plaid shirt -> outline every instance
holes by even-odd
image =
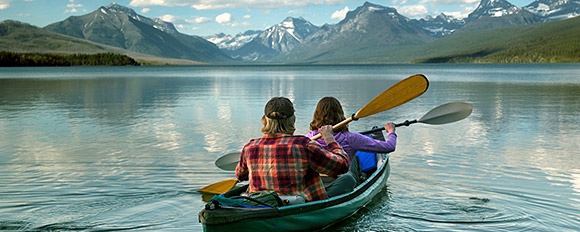
[[[248,189],[248,193],[257,191],[274,190],[283,195],[301,195],[308,201],[319,200],[328,198],[319,174],[320,172],[332,176],[347,173],[350,162],[348,156],[339,144],[335,142],[328,145],[327,150],[322,146],[306,137],[279,134],[274,136],[265,135],[260,138],[251,140],[242,150],[240,161],[236,169],[236,177],[240,180],[249,180],[250,185]]]

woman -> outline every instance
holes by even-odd
[[[265,134],[260,138],[254,139],[244,146],[241,154],[240,161],[236,169],[236,177],[240,180],[249,180],[248,193],[267,190],[274,190],[281,195],[303,196],[306,201],[326,199],[333,194],[327,194],[320,177],[319,172],[333,176],[348,172],[350,162],[346,153],[333,137],[332,127],[328,125],[321,126],[319,130],[326,145],[326,148],[304,136],[293,136],[295,129],[294,125],[295,121],[294,110],[292,103],[289,99],[282,97],[274,97],[267,103],[261,120],[263,125],[261,131]],[[354,188],[353,184],[350,189]]]
[[[390,122],[384,125],[385,129],[388,133],[386,141],[376,140],[361,134],[349,132],[348,125],[346,125],[336,130],[334,136],[335,140],[340,144],[349,156],[349,159],[354,162],[356,152],[359,151],[375,153],[389,153],[394,151],[396,147],[396,142],[397,136],[395,132],[395,127],[394,123]],[[312,122],[310,124],[311,132],[305,136],[310,138],[318,134],[322,125],[334,125],[346,119],[340,102],[335,97],[323,97],[318,103],[314,113]],[[361,175],[358,175],[355,167],[351,167],[352,174],[356,177]],[[317,142],[324,146],[326,145],[325,141],[318,138]]]

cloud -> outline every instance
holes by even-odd
[[[76,8],[84,7],[83,6],[82,4],[76,4],[75,5],[74,0],[69,0],[70,4],[67,4],[66,7],[68,8],[70,8],[65,10],[65,13],[75,13],[79,11]]]
[[[421,3],[425,4],[429,4],[433,6],[456,6],[466,4],[475,4],[480,2],[480,0],[421,0]],[[402,4],[404,3],[400,3],[399,5]]]
[[[232,21],[232,17],[230,13],[224,13],[219,15],[218,15],[215,20],[217,22],[221,24],[228,23]]]
[[[166,14],[168,15],[164,15],[158,18],[160,18],[160,19],[166,22],[174,23],[178,21],[179,18],[177,16]]]
[[[129,6],[137,7],[154,6],[187,6],[193,4],[194,0],[132,0],[129,4]]]
[[[200,24],[210,22],[212,21],[212,19],[207,17],[196,17],[195,19],[191,20],[187,20],[187,22],[192,23]]]
[[[240,8],[263,9],[272,9],[295,8],[302,8],[310,6],[326,5],[333,6],[341,5],[350,0],[302,0],[298,1],[278,0],[238,0],[234,1],[228,0],[132,0],[129,4],[129,6],[137,7],[156,6],[190,6],[198,10],[212,10],[227,9]]]
[[[148,13],[152,10],[149,8],[143,8],[141,11],[141,13]]]
[[[418,5],[402,6],[396,7],[398,12],[401,14],[411,18],[416,17],[421,17],[426,16],[429,12],[429,11],[425,5],[422,5],[420,4]]]
[[[343,20],[346,16],[346,14],[351,10],[347,7],[349,6],[345,6],[345,8],[341,10],[338,10],[333,13],[330,18],[333,19]]]
[[[243,18],[245,19],[249,19],[253,16],[249,15],[244,15]]]
[[[469,7],[463,7],[461,11],[447,12],[442,12],[445,14],[459,19],[466,18],[470,15],[469,14],[475,10],[475,7],[471,6],[467,6]]]
[[[2,10],[6,9],[10,7],[10,4],[11,0],[0,0],[0,10]]]

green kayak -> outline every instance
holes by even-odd
[[[355,213],[369,203],[386,185],[390,170],[388,159],[388,154],[376,154],[378,167],[376,171],[351,192],[347,193],[324,200],[308,202],[300,204],[269,208],[249,208],[222,206],[214,208],[207,207],[199,212],[199,219],[203,226],[204,231],[225,231],[230,232],[237,231],[309,231],[322,229],[338,222]],[[378,132],[371,135],[376,139],[384,140],[382,132]]]

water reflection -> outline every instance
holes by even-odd
[[[173,228],[201,229],[195,214],[203,205],[201,196],[192,192],[206,185],[232,177],[232,173],[219,170],[212,163],[221,155],[238,150],[250,139],[259,136],[264,104],[273,96],[287,96],[296,104],[297,134],[306,134],[317,101],[324,96],[335,96],[340,100],[347,114],[354,113],[383,91],[405,77],[417,73],[424,73],[431,79],[430,88],[424,95],[400,107],[351,123],[351,131],[362,131],[389,121],[400,122],[417,118],[437,106],[448,102],[461,101],[472,103],[475,109],[470,117],[459,122],[438,126],[417,124],[397,130],[399,137],[397,151],[391,155],[392,169],[389,185],[375,206],[341,225],[340,230],[523,230],[532,229],[558,231],[578,227],[580,200],[580,159],[577,155],[580,138],[580,80],[565,82],[567,66],[552,69],[556,82],[541,79],[545,71],[529,71],[530,66],[502,66],[491,71],[461,65],[454,67],[426,66],[313,67],[166,67],[117,69],[105,73],[79,68],[81,74],[52,73],[22,77],[27,72],[17,72],[14,78],[0,78],[0,183],[0,215],[7,216],[0,221],[0,228],[33,228],[73,230],[110,229],[142,229],[161,230]]]

